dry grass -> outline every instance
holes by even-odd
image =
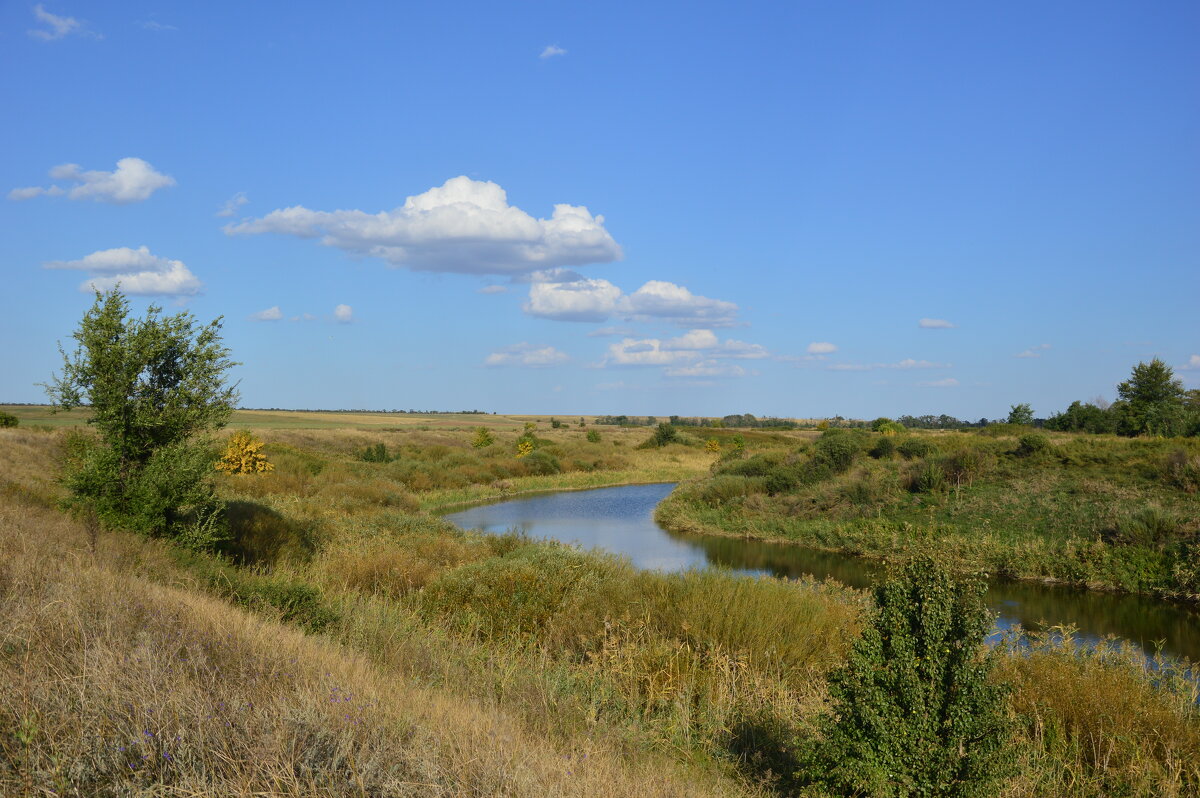
[[[95,557],[87,552],[84,531],[55,512],[7,502],[0,510],[0,615],[7,620],[0,641],[0,795],[110,795],[722,795],[740,791],[736,785],[705,775],[706,784],[655,758],[623,757],[586,737],[552,743],[530,733],[519,720],[490,703],[481,704],[448,690],[417,687],[346,649],[253,616],[195,592],[145,581],[137,571],[170,571],[163,547],[106,535]]]

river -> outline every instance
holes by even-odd
[[[652,519],[655,506],[673,490],[674,484],[652,484],[544,494],[479,506],[444,516],[459,527],[493,533],[517,530],[536,538],[548,538],[627,556],[636,567],[672,572],[715,565],[746,574],[770,574],[783,577],[812,576],[821,579],[831,578],[854,587],[868,587],[880,572],[880,565],[854,556],[809,550],[798,546],[722,537],[683,535],[664,530]],[[1110,635],[1134,642],[1150,653],[1160,644],[1163,654],[1200,661],[1200,612],[1196,608],[1140,596],[1109,594],[1061,586],[993,579],[989,581],[987,601],[992,611],[998,614],[997,635],[1017,625],[1030,629],[1069,624],[1077,628],[1081,640],[1096,641]]]

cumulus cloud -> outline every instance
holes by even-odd
[[[723,342],[709,329],[695,329],[677,337],[664,340],[653,338],[639,339],[628,337],[610,345],[600,366],[670,366],[681,369],[683,365],[696,365],[720,359],[754,359],[766,357],[769,352],[760,345],[729,339]],[[722,367],[721,374],[725,376],[739,376],[745,372],[733,367]],[[672,374],[668,376],[717,376],[694,374]]]
[[[80,259],[69,261],[52,261],[44,264],[45,268],[88,271],[92,276],[78,286],[81,292],[105,291],[120,285],[121,290],[128,294],[150,296],[171,296],[180,297],[197,295],[204,286],[182,261],[170,259],[152,254],[146,246],[135,249],[124,247],[94,252]]]
[[[333,314],[336,321],[340,323],[350,323],[353,319],[353,311],[351,306],[344,304],[338,304],[334,309]]]
[[[880,369],[937,369],[950,368],[952,364],[939,363],[923,360],[908,358],[895,363],[849,364],[832,364],[826,367],[828,370],[841,371],[866,371]]]
[[[546,59],[558,56],[564,56],[568,51],[556,45],[547,45],[538,57],[542,59]]]
[[[70,35],[81,35],[99,39],[103,37],[99,34],[89,30],[83,22],[73,17],[55,15],[45,10],[43,4],[38,4],[33,7],[33,13],[36,19],[47,27],[27,30],[30,37],[43,41],[53,41],[60,40]]]
[[[276,321],[282,319],[283,315],[279,306],[272,306],[272,307],[259,311],[250,315],[250,319],[256,321]]]
[[[244,193],[239,191],[232,197],[224,202],[215,215],[221,218],[226,218],[234,216],[238,209],[249,202]]]
[[[533,345],[523,342],[492,352],[484,361],[485,365],[494,367],[503,366],[529,367],[534,368],[554,366],[567,362],[570,358],[567,354],[549,345]]]
[[[737,304],[694,294],[685,287],[663,281],[649,281],[631,294],[624,294],[620,288],[606,280],[581,278],[573,280],[534,281],[530,288],[530,300],[522,307],[526,313],[535,317],[564,321],[601,322],[615,316],[634,321],[664,320],[683,327],[727,327],[736,323]]]
[[[930,318],[923,318],[918,321],[918,327],[925,329],[951,329],[958,326],[946,320]]]
[[[97,170],[85,171],[77,164],[62,164],[49,169],[49,174],[52,179],[76,184],[67,190],[59,186],[16,188],[8,193],[9,199],[22,200],[40,196],[58,196],[65,193],[72,200],[88,199],[116,204],[126,204],[147,200],[156,190],[177,184],[173,177],[157,172],[152,165],[140,158],[128,157],[119,160],[114,171],[109,172]]]
[[[1051,345],[1043,343],[1029,348],[1013,356],[1017,358],[1036,358],[1041,357],[1041,352],[1047,350],[1051,349]]]
[[[1192,354],[1186,365],[1179,367],[1183,370],[1200,370],[1200,354]]]
[[[622,291],[610,282],[600,279],[581,279],[571,282],[540,282],[532,284],[530,288],[529,301],[522,307],[527,314],[541,318],[561,321],[600,322],[609,318],[614,313]]]
[[[806,351],[810,354],[818,355],[834,353],[838,350],[837,346],[828,342],[814,342],[809,344]]]
[[[916,384],[921,387],[955,387],[959,385],[959,381],[954,378],[946,378],[938,380],[919,382]]]
[[[506,192],[498,184],[458,176],[419,195],[409,196],[401,207],[373,214],[358,210],[314,211],[299,205],[274,211],[263,217],[225,226],[225,232],[232,235],[273,233],[320,239],[321,243],[354,254],[380,258],[394,266],[426,271],[472,274],[521,275],[540,270],[618,260],[623,256],[621,250],[603,225],[604,217],[591,214],[586,207],[557,203],[550,218],[535,218],[519,208],[508,204]]]

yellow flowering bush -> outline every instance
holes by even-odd
[[[229,474],[253,474],[274,471],[274,465],[270,463],[262,452],[264,444],[253,436],[249,431],[242,430],[233,434],[230,438],[223,456],[215,465],[216,470]]]

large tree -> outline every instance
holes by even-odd
[[[1174,377],[1173,370],[1160,359],[1154,358],[1149,363],[1139,362],[1133,369],[1129,380],[1119,384],[1117,388],[1120,400],[1114,408],[1118,419],[1118,432],[1129,435],[1145,434],[1170,436],[1183,433],[1186,420],[1184,399],[1186,395],[1182,381]]]
[[[151,534],[184,537],[197,544],[219,538],[219,517],[211,486],[213,454],[205,435],[225,425],[239,394],[225,381],[228,370],[234,366],[220,336],[221,318],[201,326],[189,312],[163,317],[161,308],[151,305],[144,318],[131,317],[128,301],[118,288],[99,294],[73,334],[78,346],[71,356],[60,347],[64,362],[62,371],[45,386],[54,404],[62,411],[89,404],[99,440],[77,440],[70,456],[67,480],[77,500],[97,512],[106,522]]]

